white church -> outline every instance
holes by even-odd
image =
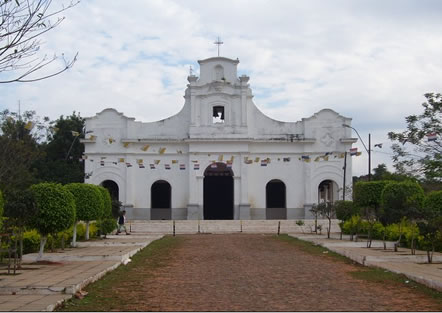
[[[85,160],[85,182],[104,186],[110,190],[113,197],[121,201],[130,219],[152,220],[171,219],[205,220],[214,219],[298,219],[311,218],[310,209],[314,203],[335,201],[342,198],[343,185],[351,186],[352,168],[351,157],[346,156],[356,139],[351,137],[351,129],[342,125],[351,125],[351,119],[340,115],[331,109],[324,109],[309,117],[296,122],[282,122],[266,117],[254,104],[248,76],[236,74],[239,61],[223,57],[214,57],[198,61],[200,68],[200,77],[191,74],[188,79],[184,106],[178,114],[157,122],[143,123],[110,108],[86,119]],[[344,161],[346,165],[346,172],[344,180]]]

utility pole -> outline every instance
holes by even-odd
[[[345,201],[346,182],[346,167],[347,155],[347,151],[345,151],[344,158],[344,165],[343,169],[344,173],[343,178],[343,201]]]
[[[368,181],[371,181],[371,135],[369,132],[368,137]]]

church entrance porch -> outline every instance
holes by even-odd
[[[234,215],[234,192],[233,173],[232,169],[222,162],[212,164],[204,171],[203,212],[204,220],[232,220]]]

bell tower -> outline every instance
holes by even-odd
[[[199,60],[200,70],[200,77],[191,74],[188,78],[189,84],[186,93],[186,100],[190,102],[191,112],[190,138],[206,138],[210,137],[221,138],[238,138],[247,136],[247,115],[249,102],[251,102],[252,94],[248,84],[249,77],[243,75],[238,78],[237,73],[237,66],[240,61],[223,57],[214,57],[203,60]]]

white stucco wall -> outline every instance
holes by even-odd
[[[278,179],[285,183],[286,189],[287,218],[304,218],[310,205],[317,202],[319,184],[325,180],[333,180],[338,188],[343,188],[343,162],[342,153],[349,150],[355,139],[350,137],[352,132],[341,124],[351,124],[351,119],[342,116],[330,109],[324,109],[300,121],[287,123],[271,119],[258,110],[252,101],[253,95],[246,76],[237,76],[238,61],[220,57],[199,61],[201,77],[189,76],[189,83],[185,92],[185,103],[181,111],[172,117],[157,122],[143,123],[127,117],[113,109],[107,109],[86,120],[87,135],[85,141],[85,171],[88,175],[86,182],[100,184],[105,180],[112,180],[119,185],[119,197],[128,211],[128,217],[149,219],[151,215],[151,185],[158,180],[165,180],[172,186],[171,218],[203,218],[203,193],[204,171],[213,161],[225,162],[233,157],[235,218],[265,218],[266,196],[266,185],[270,180]],[[224,106],[224,123],[213,123],[213,106]],[[261,161],[245,164],[245,156],[252,160],[270,158],[271,162],[265,167],[261,166]],[[347,157],[347,184],[351,185],[351,157]],[[302,155],[309,155],[312,159],[308,163],[300,159]],[[145,168],[139,168],[136,162],[142,158]],[[157,159],[161,162],[151,170],[149,164],[154,164]],[[179,170],[179,164],[185,164],[186,170]],[[199,164],[200,170],[192,169],[195,163]],[[170,164],[171,170],[164,169],[164,164]],[[284,162],[284,158],[290,158],[290,162]],[[323,157],[329,152],[328,160]],[[126,167],[128,161],[133,167]],[[125,162],[118,162],[123,157]],[[104,160],[104,166],[99,163]],[[172,160],[178,161],[173,165]]]

